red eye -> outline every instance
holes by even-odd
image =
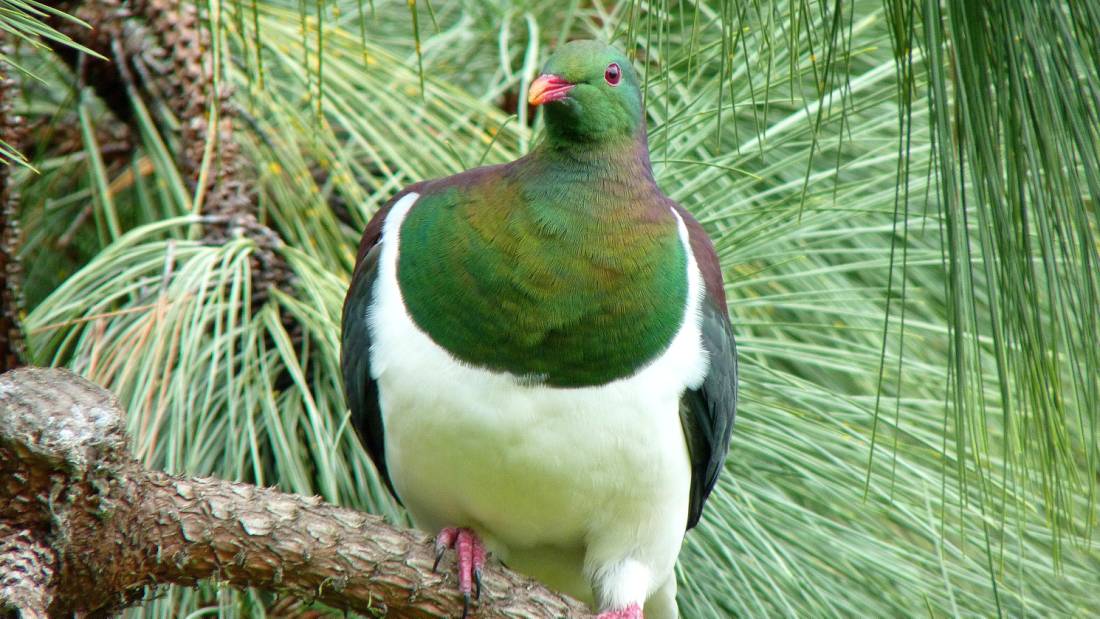
[[[612,63],[605,69],[605,79],[608,84],[615,86],[620,82],[621,76],[621,70],[618,64]]]

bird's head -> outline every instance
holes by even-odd
[[[530,86],[528,102],[536,106],[544,106],[547,129],[551,139],[588,142],[606,142],[644,132],[643,107],[638,77],[626,56],[616,48],[600,42],[589,40],[567,42],[548,59],[541,74]]]

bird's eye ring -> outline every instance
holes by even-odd
[[[621,70],[618,64],[612,63],[608,65],[605,71],[605,81],[610,85],[615,86],[619,84],[621,77]]]

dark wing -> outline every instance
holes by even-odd
[[[344,304],[342,318],[341,363],[346,399],[351,412],[351,422],[381,477],[392,495],[400,501],[389,476],[385,458],[384,431],[376,381],[371,373],[370,363],[371,335],[366,313],[372,302],[378,266],[382,225],[393,204],[412,188],[396,195],[374,215],[368,224],[361,241],[356,265]]]
[[[702,228],[686,210],[676,204],[675,208],[687,226],[693,252],[704,279],[705,295],[702,304],[702,320],[701,327],[702,343],[709,356],[708,372],[699,388],[686,390],[681,401],[681,419],[691,460],[692,478],[687,529],[693,528],[699,522],[704,504],[715,485],[724,463],[735,418],[737,399],[737,364],[735,340],[727,311],[720,267],[713,247]]]

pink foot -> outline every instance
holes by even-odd
[[[441,530],[435,540],[436,559],[433,568],[433,572],[437,569],[440,561],[447,549],[452,548],[456,551],[458,572],[458,586],[464,597],[464,605],[463,618],[465,619],[469,611],[472,592],[479,600],[481,589],[481,572],[486,560],[486,549],[476,534],[471,530],[467,528],[448,527]],[[474,588],[476,582],[476,594]]]
[[[625,608],[617,610],[605,611],[601,613],[597,616],[597,619],[643,619],[643,615],[641,607],[637,604],[633,604]]]

